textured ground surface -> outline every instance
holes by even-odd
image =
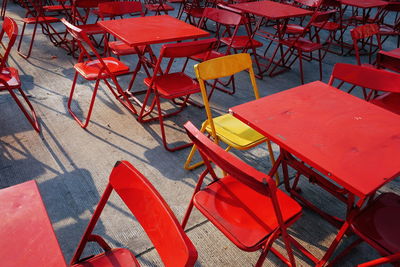
[[[63,50],[53,46],[40,32],[35,41],[32,56],[26,61],[13,50],[8,64],[19,69],[24,89],[28,94],[39,116],[42,131],[40,135],[34,132],[8,94],[0,92],[0,189],[32,179],[37,181],[58,239],[67,261],[69,261],[104,189],[114,163],[119,160],[128,160],[146,176],[160,192],[180,220],[183,216],[196,182],[200,170],[189,172],[181,168],[189,150],[172,153],[166,152],[162,146],[158,123],[141,124],[119,104],[107,90],[99,90],[91,122],[87,130],[81,129],[68,113],[66,105],[74,72],[72,67],[76,61]],[[117,196],[113,196],[95,230],[114,246],[123,246],[132,250],[144,266],[162,266],[161,261],[142,231]],[[247,253],[236,248],[195,210],[189,222],[189,235],[199,252],[198,266],[249,266],[255,263],[259,253]],[[314,213],[305,209],[302,217],[289,231],[318,258],[322,257],[337,231]],[[225,112],[229,107],[253,99],[244,73],[237,78],[239,91],[233,97],[217,91],[211,100],[215,114]],[[167,134],[171,142],[187,140],[182,128],[183,123],[190,119],[198,128],[205,117],[204,110],[191,106],[178,116],[167,121]],[[299,73],[297,63],[292,70],[273,78],[267,77],[257,81],[261,95],[265,96],[299,85]],[[342,214],[344,207],[326,193],[311,185],[303,183],[304,192],[323,208],[335,214]],[[268,171],[271,166],[264,146],[242,153],[236,153],[247,162],[263,171]],[[340,265],[350,266],[378,256],[368,245],[362,245],[352,251],[352,255],[346,258]],[[77,102],[73,108],[86,110],[92,84],[79,79]],[[329,54],[324,61],[324,81],[328,81],[333,65],[337,62],[355,63],[354,56],[340,56]],[[318,64],[314,62],[304,62],[306,83],[318,79]],[[8,15],[16,19],[20,26],[23,9],[10,3]],[[270,254],[264,266],[277,266],[283,264]],[[300,265],[305,266],[311,264],[302,256],[296,253],[296,259]],[[145,74],[141,73],[135,84],[136,89],[144,88],[142,81]],[[395,180],[382,190],[398,190],[399,185]],[[132,57],[125,57],[124,62],[133,66],[137,60]],[[390,40],[383,45],[386,50],[393,48],[395,42]],[[278,155],[278,147],[274,146],[275,154]],[[278,241],[275,247],[280,248],[282,244]],[[122,84],[126,86],[127,80],[122,79]],[[200,102],[200,95],[193,97]]]

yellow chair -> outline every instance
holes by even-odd
[[[229,151],[232,147],[241,150],[246,150],[265,142],[267,143],[271,162],[274,164],[275,160],[270,142],[267,138],[256,131],[230,114],[223,115],[213,118],[209,103],[205,84],[207,80],[213,80],[224,77],[228,77],[240,72],[247,70],[249,74],[254,92],[255,98],[259,99],[259,94],[255,78],[250,55],[246,53],[241,53],[217,58],[205,61],[194,66],[197,79],[198,79],[205,108],[207,116],[207,120],[202,125],[201,131],[209,134],[218,145],[220,140],[228,145],[225,151]],[[204,162],[198,162],[190,165],[196,150],[195,144],[192,149],[185,163],[184,168],[190,170],[202,165]],[[279,182],[278,174],[275,181]]]

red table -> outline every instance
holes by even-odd
[[[39,191],[35,181],[33,180],[0,190],[0,212],[3,216],[0,220],[0,257],[1,261],[0,265],[9,267],[13,266],[17,267],[26,266],[44,266],[53,267],[66,266],[65,261],[50,221]]]
[[[277,45],[273,53],[272,57],[268,58],[269,64],[264,67],[266,68],[257,75],[261,75],[269,70],[272,64],[277,64],[274,59],[279,49],[281,52],[281,59],[284,55],[283,54],[282,45],[280,41],[283,39],[286,28],[287,23],[290,18],[302,17],[307,16],[313,14],[313,11],[307,10],[289,5],[271,1],[266,1],[246,2],[235,4],[229,5],[232,7],[242,11],[248,13],[260,16],[260,18],[258,21],[254,30],[254,34],[258,35],[277,42]],[[260,27],[264,20],[272,20],[276,22],[276,28],[277,32],[274,34],[265,31],[261,31]],[[273,76],[274,69],[268,75]],[[281,67],[287,67],[282,64]]]
[[[292,195],[312,208],[317,208],[298,193],[298,188],[296,184],[290,185],[287,169],[287,165],[291,166],[316,183],[337,197],[348,205],[347,218],[356,212],[377,190],[400,174],[400,116],[339,90],[321,82],[315,82],[304,85],[231,108],[233,115],[266,136],[281,147],[281,153],[270,174],[272,175],[281,164],[284,171],[285,187]],[[339,242],[350,226],[345,218],[337,236],[320,263],[321,266],[328,260]],[[321,215],[328,219],[326,212],[318,211]],[[320,173],[315,172],[313,168]]]
[[[161,15],[159,16],[152,16],[129,18],[96,22],[101,26],[109,33],[124,42],[130,46],[135,47],[143,45],[161,44],[162,43],[194,39],[209,36],[209,33],[203,30],[168,15]],[[149,59],[146,58],[139,49],[136,49],[139,57],[139,61],[140,65],[135,70],[133,75],[136,76],[142,66],[149,78],[151,75],[147,67],[148,65],[153,66],[155,65],[155,56],[153,56]],[[130,96],[140,105],[142,104],[130,93]],[[131,84],[133,83],[135,78],[133,78]],[[143,93],[143,91],[134,93]]]

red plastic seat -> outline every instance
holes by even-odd
[[[150,182],[136,169],[127,161],[118,161],[111,173],[108,184],[97,206],[86,230],[71,261],[71,265],[75,267],[136,266],[140,266],[134,255],[127,249],[121,248],[111,249],[110,247],[101,236],[91,234],[112,192],[115,191],[140,224],[153,244],[165,266],[175,267],[176,266],[194,266],[197,259],[197,251],[190,240],[185,233],[168,205]],[[94,241],[104,249],[104,253],[80,260],[83,251],[89,241]]]
[[[136,110],[128,98],[127,94],[123,91],[116,78],[117,76],[122,75],[129,74],[129,67],[113,57],[101,58],[101,57],[94,47],[86,32],[63,19],[62,20],[68,31],[73,37],[81,52],[79,56],[78,62],[74,67],[76,71],[74,77],[70,94],[67,106],[68,106],[68,110],[72,116],[82,128],[86,128],[89,123],[97,93],[98,88],[101,80],[103,80],[112,93],[121,104],[134,114],[137,114]],[[78,73],[87,80],[95,80],[96,82],[93,91],[87,114],[87,118],[84,122],[80,120],[76,114],[72,111],[71,106],[78,76]],[[109,80],[113,81],[115,88],[112,87]],[[90,59],[87,61],[83,61],[86,57]],[[89,51],[84,47],[88,47]]]
[[[14,20],[8,17],[5,17],[0,34],[0,43],[5,45],[4,38],[6,35],[8,38],[8,43],[5,49],[4,54],[0,55],[0,91],[8,91],[32,126],[36,132],[40,132],[40,128],[35,111],[33,107],[28,98],[24,92],[21,87],[22,86],[18,71],[17,69],[11,67],[7,67],[7,60],[12,47],[13,46],[18,35],[18,27]],[[29,108],[30,114],[28,112],[17,96],[13,91],[17,89],[20,94]]]
[[[400,263],[400,229],[398,226],[398,222],[400,219],[400,196],[393,193],[384,193],[380,195],[354,218],[351,222],[351,228],[360,238],[347,247],[344,251],[335,258],[335,262],[348,253],[353,248],[363,241],[367,243],[378,251],[383,257],[379,259],[359,265],[364,267],[371,266],[381,266],[385,263],[397,263],[396,266]]]
[[[354,65],[342,63],[337,63],[334,67],[329,83],[332,86],[335,80],[341,81],[337,87],[341,88],[345,82],[351,85],[348,91],[350,94],[357,86],[363,89],[363,93],[364,99],[368,101],[384,108],[400,115],[400,74],[395,73],[384,70],[377,69],[364,66]],[[371,89],[368,93],[367,89]]]
[[[190,95],[201,91],[197,81],[184,73],[186,65],[184,63],[183,70],[176,72],[170,72],[172,64],[175,60],[179,62],[179,59],[184,59],[197,54],[211,51],[217,39],[207,39],[205,40],[168,44],[163,45],[161,49],[159,58],[157,61],[153,76],[145,79],[144,82],[148,88],[138,120],[141,122],[147,122],[159,119],[160,124],[163,144],[166,150],[171,152],[191,146],[189,143],[173,147],[169,147],[166,137],[164,123],[164,118],[177,114],[183,110],[187,105]],[[177,106],[178,109],[167,114],[162,113],[160,98],[168,99]],[[162,71],[161,66],[164,59],[169,62],[166,69]],[[157,109],[157,117],[150,117],[155,106]],[[151,95],[154,95],[154,99],[148,109],[147,105]]]
[[[233,243],[239,248],[246,251],[255,251],[260,249],[262,252],[256,266],[261,266],[270,250],[287,264],[295,267],[295,262],[291,245],[299,245],[287,232],[287,228],[300,218],[302,208],[298,203],[276,187],[275,182],[271,177],[258,171],[240,160],[216,144],[197,129],[190,121],[184,125],[188,135],[198,149],[207,168],[201,173],[182,223],[183,229],[186,225],[194,206],[217,228]],[[271,246],[280,235],[289,258],[288,260]],[[212,167],[211,162],[224,171],[222,178],[217,177]],[[211,176],[212,182],[204,187],[203,181],[207,175]]]
[[[372,57],[375,52],[382,49],[381,40],[379,33],[379,26],[376,24],[365,24],[352,29],[350,31],[353,42],[356,58],[357,64],[362,66],[360,56],[360,50],[358,42],[363,39],[362,48],[365,48],[368,44],[369,48],[367,52],[368,56],[368,63],[373,65]],[[373,40],[376,39],[376,41]]]

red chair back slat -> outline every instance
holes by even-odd
[[[149,181],[136,169],[128,162],[125,161],[117,163],[110,176],[110,183],[141,225],[154,245],[162,260],[165,266],[193,266],[197,258],[197,252],[191,241],[187,237],[173,213],[166,202]]]
[[[211,39],[207,39],[198,41],[185,42],[179,43],[166,44],[162,46],[160,54],[160,59],[163,58],[177,58],[188,57],[192,56],[196,54],[203,53],[211,50],[216,41],[215,37]]]
[[[18,35],[18,27],[15,21],[9,17],[5,17],[0,35],[0,42],[5,50],[3,55],[1,55],[0,67],[0,71],[6,66],[6,62],[7,62],[10,51],[15,42]],[[8,40],[9,38],[8,43],[6,47],[4,45],[3,38],[6,33]]]
[[[301,5],[312,8],[316,8],[319,7],[322,2],[322,0],[295,0],[295,2]]]
[[[379,33],[379,26],[376,24],[365,24],[352,29],[350,32],[353,40],[357,40],[364,39],[370,37]]]
[[[240,14],[234,13],[227,10],[220,9],[214,8],[206,8],[203,12],[202,18],[199,24],[200,26],[204,20],[211,20],[221,24],[228,25],[233,25],[235,26],[240,24],[242,17]]]
[[[329,84],[332,85],[335,79],[336,79],[358,86],[375,90],[387,92],[400,93],[400,76],[399,74],[383,70],[366,67],[362,66],[343,63],[337,63],[334,67]]]

